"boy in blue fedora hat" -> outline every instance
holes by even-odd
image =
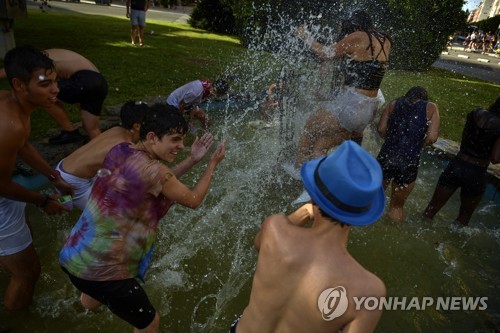
[[[302,166],[301,175],[305,187],[312,201],[289,215],[275,214],[265,219],[255,239],[255,246],[259,254],[249,302],[241,317],[236,320],[231,327],[230,332],[263,333],[279,332],[310,333],[347,331],[352,332],[373,332],[382,313],[379,309],[366,309],[362,306],[357,307],[353,297],[385,297],[386,291],[383,281],[360,265],[347,251],[347,242],[351,225],[362,226],[373,223],[382,215],[385,204],[385,197],[382,185],[382,172],[377,160],[353,141],[345,141],[330,155],[307,162]],[[303,227],[312,220],[311,228]]]

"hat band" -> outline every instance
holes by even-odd
[[[320,190],[323,195],[333,204],[340,209],[347,212],[354,213],[360,213],[368,211],[371,207],[371,204],[364,206],[354,206],[344,203],[331,193],[321,179],[318,172],[320,164],[328,157],[324,157],[318,164],[314,172],[314,177],[316,184]]]

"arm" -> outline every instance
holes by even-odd
[[[493,148],[491,156],[491,163],[496,164],[500,163],[500,136],[496,141]]]
[[[189,156],[181,162],[175,166],[170,169],[176,177],[179,178],[187,172],[196,164],[203,159],[213,144],[213,135],[209,133],[205,133],[200,139],[196,138],[193,144],[192,144]]]
[[[424,143],[424,145],[429,145],[434,143],[438,139],[440,124],[440,118],[438,108],[436,104],[434,103],[429,102],[428,104],[427,102],[427,113],[429,121],[429,125],[427,131]],[[430,118],[429,116],[430,113]]]
[[[378,132],[381,137],[384,138],[386,137],[388,121],[394,109],[395,105],[395,101],[393,101],[387,105],[384,109],[379,121],[377,129]]]
[[[179,204],[193,209],[198,207],[202,202],[208,190],[212,176],[217,166],[225,157],[225,143],[221,143],[212,155],[205,171],[193,189],[190,189],[175,177],[170,177],[163,185],[162,194],[169,199]],[[171,172],[166,167],[166,174]]]
[[[359,48],[363,41],[359,33],[355,33],[349,34],[337,43],[335,43],[328,47],[318,42],[305,30],[304,26],[301,26],[296,30],[295,35],[306,42],[309,46],[313,54],[314,54],[323,60],[331,60],[340,58],[352,53],[355,48]]]
[[[126,17],[129,18],[130,18],[130,4],[131,0],[127,0],[126,3]]]
[[[144,11],[146,11],[150,8],[152,4],[152,0],[147,0],[145,6]]]
[[[5,130],[2,132],[12,139],[8,140],[2,140],[0,143],[0,155],[2,158],[2,163],[0,163],[0,196],[13,200],[36,204],[47,214],[54,214],[69,210],[56,201],[44,195],[26,188],[18,184],[12,180],[12,172],[15,166],[18,147],[16,143],[21,141],[22,138],[14,131]]]
[[[48,164],[45,160],[35,148],[35,147],[28,142],[22,148],[18,153],[19,157],[24,161],[31,166],[37,171],[42,174],[48,177],[62,194],[74,194],[74,187],[63,180],[57,171]]]
[[[6,73],[4,68],[3,68],[1,69],[0,70],[0,79],[6,79],[7,77]]]

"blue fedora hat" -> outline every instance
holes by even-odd
[[[350,140],[343,142],[332,154],[304,163],[301,169],[301,175],[303,183],[313,202],[321,208],[325,213],[341,222],[358,226],[368,225],[378,220],[384,211],[385,203],[385,196],[382,184],[382,173],[381,168],[377,160],[356,143]]]

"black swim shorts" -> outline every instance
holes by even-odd
[[[393,180],[397,185],[402,186],[407,185],[412,183],[417,179],[419,159],[415,158],[389,157],[388,158],[387,154],[381,153],[377,158],[378,161],[382,169],[383,175],[383,180]]]
[[[105,99],[108,93],[108,83],[101,73],[89,70],[82,70],[75,73],[67,79],[62,79],[58,81],[59,93],[56,97],[61,101],[68,104],[74,104],[79,103],[81,109],[89,112],[94,115],[99,116]]]
[[[488,182],[487,167],[478,166],[465,161],[455,156],[448,164],[446,168],[442,173],[438,181],[438,185],[453,189],[461,187],[460,195],[466,197],[473,197],[482,196],[484,193]]]
[[[84,280],[77,277],[68,272],[63,266],[63,271],[68,275],[73,285],[79,290],[97,300],[109,308],[113,313],[129,323],[136,328],[143,329],[147,327],[155,319],[156,312],[149,300],[147,295],[136,279],[131,279],[107,281],[94,281]]]

